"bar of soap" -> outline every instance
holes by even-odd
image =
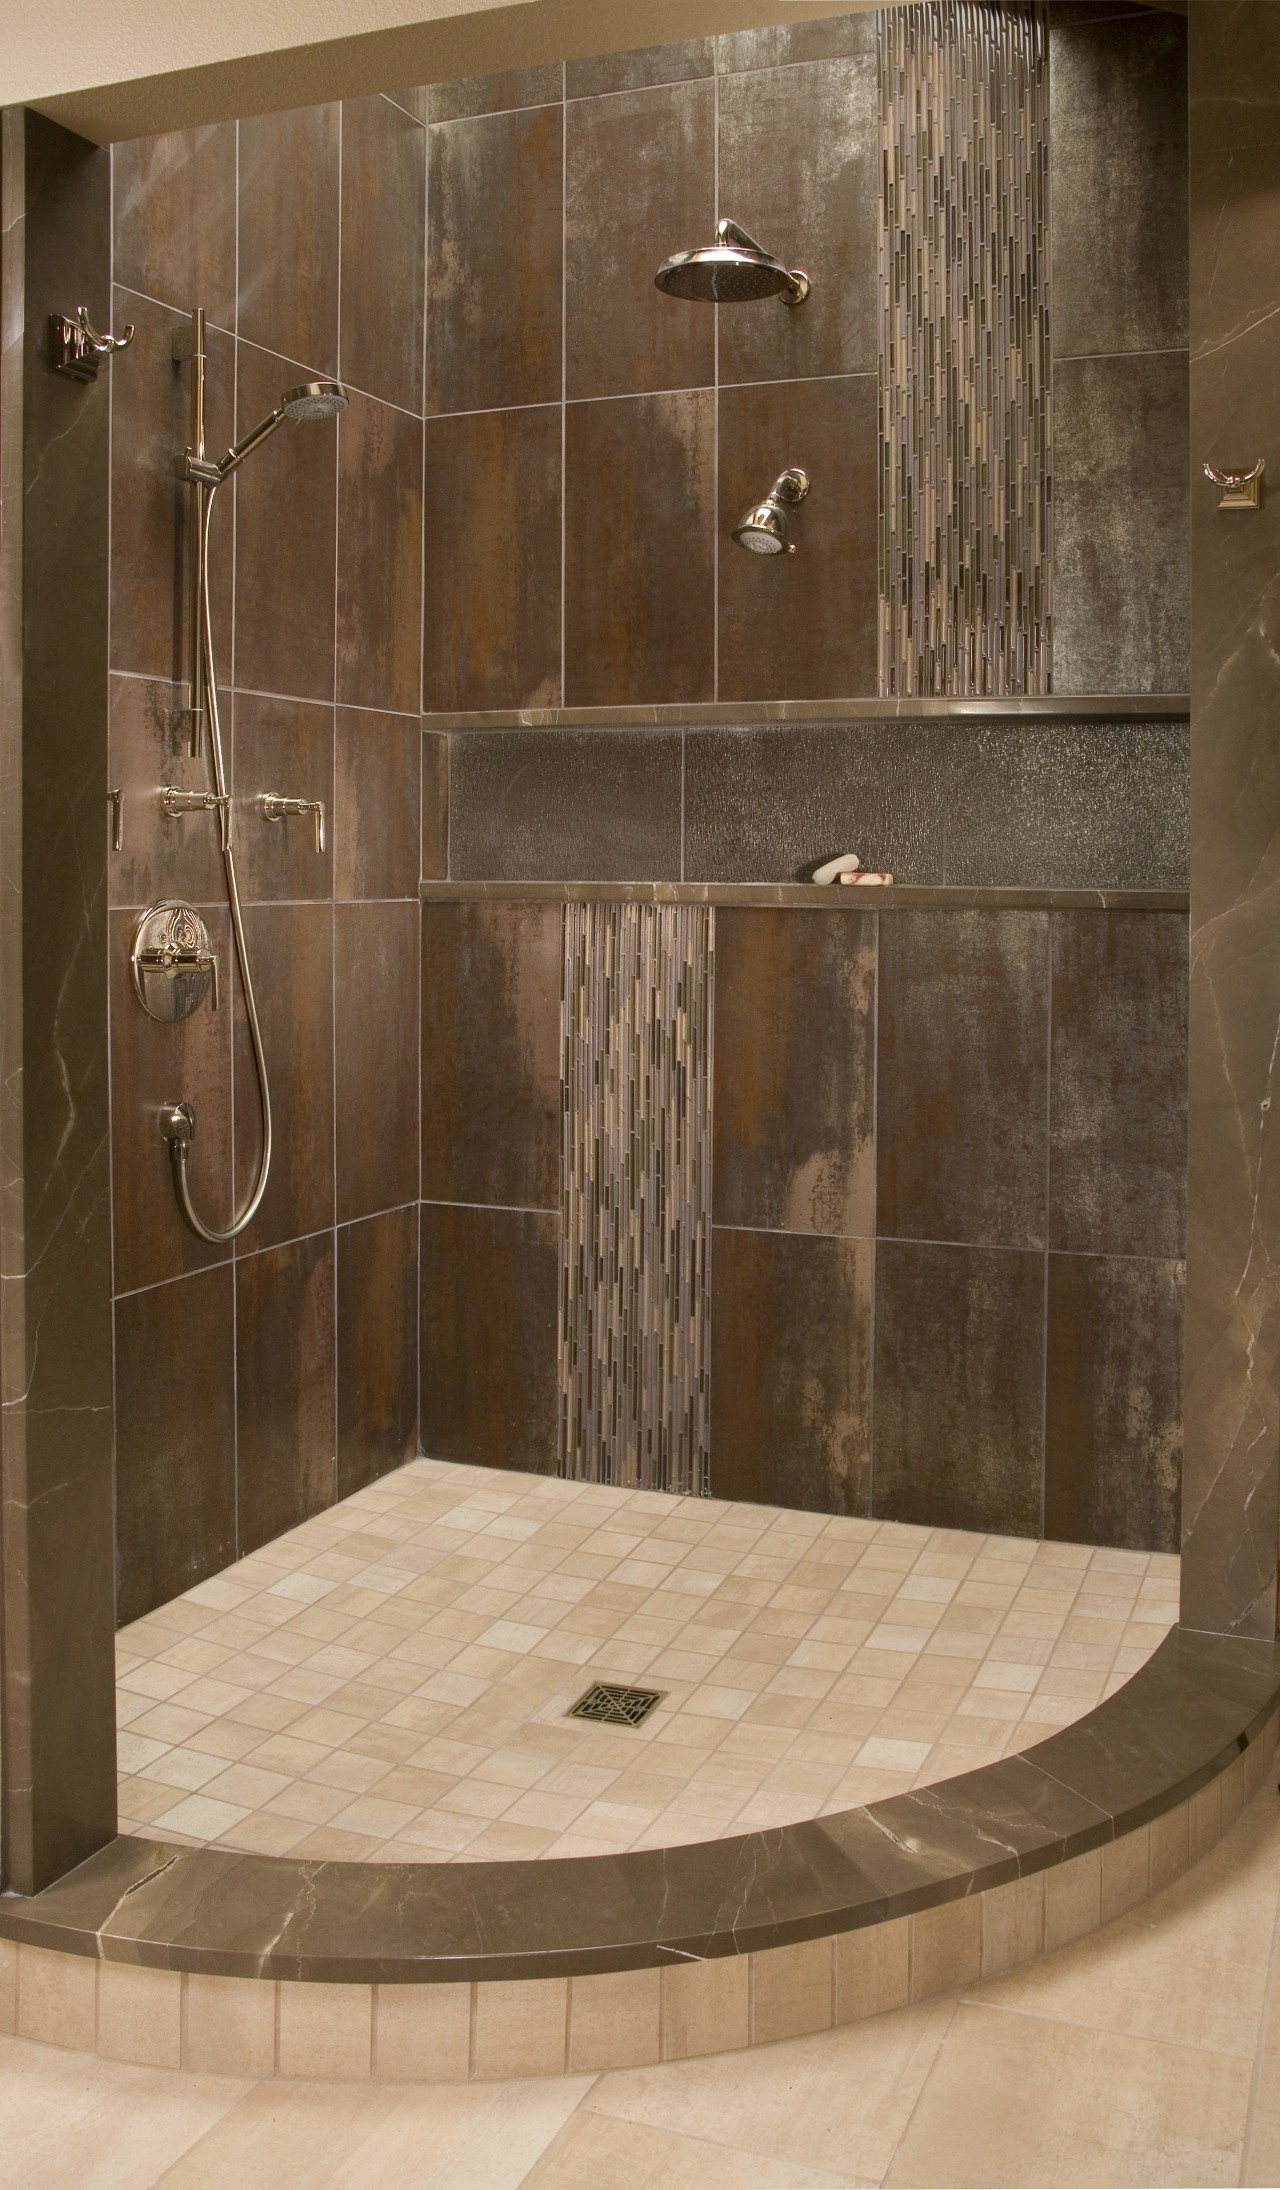
[[[824,885],[840,880],[851,880],[860,866],[859,856],[852,853],[845,853],[834,858],[815,869],[812,879],[815,884]]]
[[[842,872],[838,878],[843,885],[863,886],[880,886],[893,884],[893,874],[885,872],[858,871],[856,872]]]

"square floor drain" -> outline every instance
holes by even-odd
[[[663,1698],[664,1692],[600,1683],[594,1683],[565,1714],[572,1717],[605,1724],[635,1727],[640,1725]]]

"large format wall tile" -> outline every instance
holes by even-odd
[[[554,705],[560,699],[561,414],[557,405],[429,419],[426,424],[423,703],[427,710],[444,711]]]
[[[449,768],[449,866],[454,879],[679,879],[681,868],[681,732],[621,730],[602,737],[591,731],[517,731],[462,735],[452,740]]]
[[[336,692],[342,702],[412,713],[420,708],[422,609],[423,442],[421,421],[389,406],[354,394],[339,424],[338,562]]]
[[[333,806],[332,810],[334,894],[337,899],[416,899],[419,874],[420,814],[420,766],[424,741],[418,720],[385,713],[339,706],[336,711]]]
[[[875,918],[840,908],[829,913],[721,907],[716,913],[714,1214],[717,1225],[871,1237],[875,1215]]]
[[[230,1221],[232,1193],[231,1150],[231,1010],[213,1013],[207,1002],[190,1018],[172,1025],[151,1020],[135,996],[129,964],[136,920],[133,913],[114,913],[110,921],[112,1207],[115,1248],[114,1285],[122,1292],[158,1283],[224,1258],[230,1251],[205,1245],[186,1229],[175,1205],[168,1154],[157,1127],[162,1102],[186,1100],[196,1109],[197,1130],[188,1162],[193,1200],[216,1226]],[[230,927],[225,909],[212,907],[205,916],[226,992],[230,994]]]
[[[712,1494],[816,1511],[866,1514],[870,1483],[870,1362],[873,1252],[869,1242],[717,1227],[714,1233],[711,1396]]]
[[[685,872],[688,880],[806,880],[816,865],[836,854],[853,850],[868,868],[890,871],[905,882],[939,884],[945,879],[947,816],[945,799],[934,795],[944,772],[946,744],[939,726],[894,724],[690,729],[686,739]]]
[[[238,692],[231,710],[224,699],[224,746],[228,741],[228,712],[234,717],[235,844],[240,888],[245,901],[329,899],[333,886],[333,841],[327,828],[323,850],[317,847],[315,816],[308,814],[268,820],[261,810],[261,798],[269,793],[322,802],[327,818],[333,809],[334,709],[329,706]],[[204,817],[194,816],[173,825],[188,833],[202,828]]]
[[[253,691],[323,700],[334,698],[336,521],[335,421],[310,421],[297,426],[286,424],[248,460],[236,479],[236,584],[235,683]],[[271,412],[296,378],[296,368],[286,360],[241,343],[238,349],[238,418],[243,432]]]
[[[1177,1258],[1186,1251],[1186,1097],[1187,928],[1183,916],[1117,915],[1054,915],[1050,1159],[1050,1246],[1087,1252]]]
[[[705,390],[571,404],[565,424],[565,705],[599,705],[711,699],[714,685],[714,394]]]
[[[465,1208],[423,1203],[421,1243],[421,1445],[428,1456],[548,1474],[556,1472],[558,1408],[557,1351],[557,1301],[559,1282],[559,1227],[556,1215],[521,1211]]]
[[[876,1249],[875,1406],[872,1507],[876,1517],[933,1526],[1037,1536],[1041,1534],[1044,1258],[1038,1254],[969,1246],[941,1246],[881,1240]]]
[[[874,375],[725,388],[719,398],[719,459],[718,690],[720,698],[809,697],[872,694],[877,686],[877,534],[878,399]],[[810,477],[810,495],[792,514],[793,556],[763,557],[744,551],[731,539],[732,528],[788,467],[798,467]]]
[[[374,96],[342,103],[340,377],[356,388],[414,413],[422,410],[425,261],[425,131],[385,98]]]
[[[233,1273],[229,1264],[194,1276],[122,1297],[115,1308],[117,1621],[126,1624],[220,1570],[236,1557],[235,1371]]]
[[[1186,27],[1176,16],[1138,9],[1099,20],[1074,20],[1068,9],[1050,24],[1052,343],[1058,357],[1183,348],[1188,341]]]
[[[194,545],[194,496],[180,476],[181,458],[191,439],[191,366],[175,367],[171,343],[183,324],[182,315],[144,298],[117,293],[115,315],[136,325],[126,374],[112,376],[112,427],[111,662],[116,669],[168,678],[190,676],[188,591]],[[206,446],[215,456],[234,439],[235,364],[232,338],[214,329],[207,330]],[[231,497],[227,494],[217,503],[211,536],[210,569],[215,646],[224,670],[230,665],[232,553]]]
[[[1048,1538],[1175,1553],[1179,1550],[1182,1440],[1181,1380],[1183,1265],[1174,1261],[1051,1254],[1049,1258],[1044,1533]]]
[[[567,99],[572,100],[713,76],[715,69],[714,41],[704,37],[626,52],[570,61],[566,64],[565,91]]]
[[[878,1079],[878,1230],[882,1237],[980,1242],[1011,1247],[1043,1247],[1045,1235],[1048,1033],[1048,918],[1040,912],[899,912],[881,920]]]
[[[558,400],[562,388],[562,109],[552,105],[435,125],[429,132],[428,358],[427,410],[434,414]]]
[[[564,963],[563,914],[561,906],[459,903],[424,906],[422,954],[422,1190],[424,1199],[557,1210],[560,1196],[561,1114],[561,991]]]
[[[335,1123],[338,1221],[343,1222],[404,1204],[417,1196],[419,1171],[418,908],[413,904],[351,904],[335,907],[334,996],[336,1058]]]
[[[190,313],[200,306],[219,327],[234,328],[236,309],[236,267],[237,123],[226,122],[200,128],[123,141],[113,148],[114,278],[119,284]]]
[[[414,1457],[417,1450],[418,1245],[419,1218],[416,1204],[338,1228],[336,1237],[337,1393],[337,1496],[341,1498]]]
[[[336,103],[247,118],[239,124],[239,334],[249,341],[330,377],[337,371],[340,201],[340,108]]]
[[[335,1418],[334,1238],[327,1233],[243,1258],[236,1266],[238,1501],[239,1549],[243,1555],[332,1503],[336,1495]]]
[[[1055,507],[1054,688],[1059,694],[1185,692],[1189,681],[1189,552],[1187,438],[1188,369],[1186,352],[1169,352],[1059,360],[1054,365],[1054,503]]]
[[[748,230],[769,252],[810,275],[812,291],[803,305],[791,309],[773,300],[720,313],[720,379],[724,382],[875,372],[877,364],[879,110],[877,62],[873,43],[854,55],[777,69],[754,69],[721,77],[718,208]]]
[[[945,881],[956,885],[1094,888],[1121,887],[1185,890],[1188,864],[1188,733],[1185,721],[990,720],[948,725],[940,743],[941,766],[927,793],[946,813]],[[915,797],[927,795],[918,782]]]
[[[108,752],[108,781],[122,791],[124,820],[122,850],[108,854],[108,887],[112,905],[141,907],[162,898],[181,896],[198,905],[223,899],[224,875],[216,817],[206,814],[170,820],[161,811],[158,793],[162,785],[204,790],[208,781],[206,756],[191,756],[187,686],[130,676],[113,676],[110,681]]]
[[[653,276],[666,257],[711,239],[715,218],[715,102],[712,82],[701,80],[570,103],[566,117],[566,393],[570,398],[618,395],[712,384],[715,372],[716,313],[657,291]]]
[[[724,33],[717,39],[717,65],[722,75],[850,56],[876,56],[876,26],[873,12],[848,14],[817,20]]]
[[[426,93],[426,117],[434,123],[463,117],[485,115],[556,103],[563,97],[563,66],[557,62],[520,70],[504,71],[476,78],[455,80],[429,86]]]
[[[259,1214],[239,1242],[237,1251],[250,1252],[330,1226],[334,1222],[333,971],[332,912],[327,904],[247,905],[243,917],[266,1056],[273,1117],[273,1156],[268,1186]],[[253,1057],[238,978],[226,988],[235,998],[235,1159],[237,1211],[245,1206],[256,1180],[261,1138],[261,1121]]]

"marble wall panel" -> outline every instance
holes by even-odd
[[[1274,764],[1280,666],[1272,640],[1280,607],[1280,499],[1265,497],[1258,513],[1222,515],[1209,482],[1197,480],[1190,499],[1193,593],[1192,714],[1192,847],[1188,1242],[1182,1618],[1197,1629],[1272,1637],[1276,1630],[1280,1481],[1280,1320],[1273,1277],[1280,1236],[1280,1171],[1273,1106],[1280,985],[1272,909],[1280,877],[1280,777]],[[1225,9],[1197,3],[1190,9],[1192,460],[1245,469],[1280,437],[1280,321],[1276,317],[1274,206],[1280,190],[1280,20],[1258,0]]]

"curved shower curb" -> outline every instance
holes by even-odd
[[[831,2027],[998,1973],[1097,1928],[1170,1882],[1211,1847],[1264,1780],[1276,1745],[1280,1646],[1174,1630],[1127,1685],[1076,1723],[1016,1756],[896,1798],[774,1830],[663,1850],[535,1861],[405,1865],[301,1861],[120,1837],[40,1896],[0,1898],[0,2029],[132,2060],[236,2074],[456,2080],[629,2066],[731,2049]]]

